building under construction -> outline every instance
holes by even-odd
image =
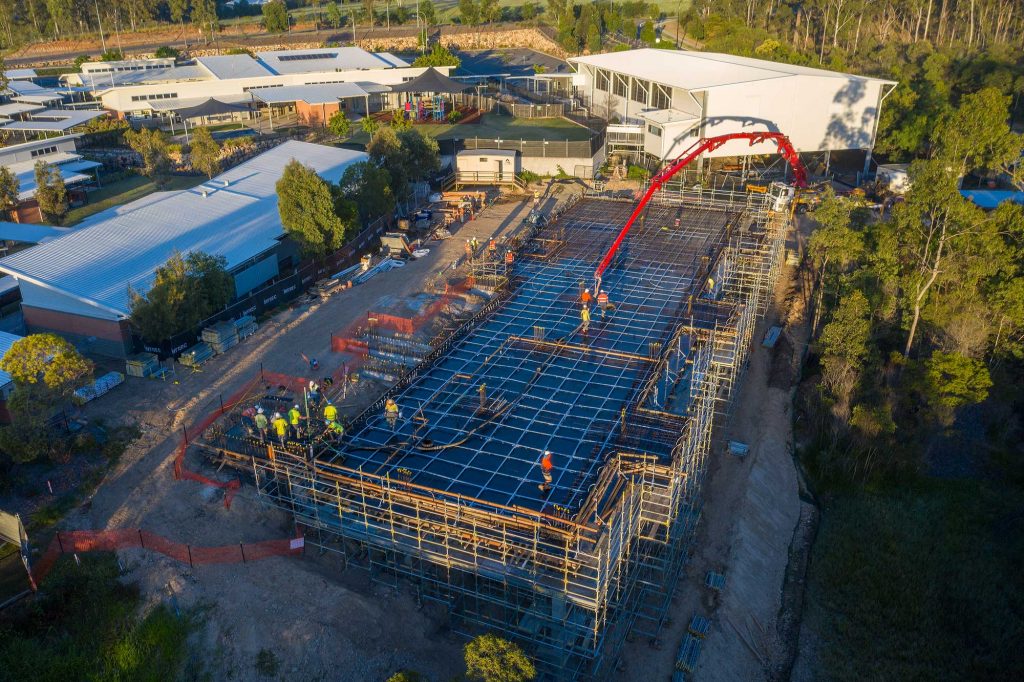
[[[725,415],[758,318],[765,311],[780,268],[789,221],[788,188],[780,185],[760,194],[672,189],[657,193],[612,258],[602,280],[614,309],[594,309],[588,331],[581,322],[581,295],[636,205],[589,195],[568,206],[557,218],[507,244],[515,254],[474,265],[473,278],[493,288],[493,297],[467,321],[444,337],[378,401],[355,419],[337,445],[267,447],[254,444],[233,427],[219,430],[212,446],[254,477],[260,495],[289,511],[306,530],[306,542],[368,567],[377,580],[407,582],[421,597],[447,606],[454,626],[470,634],[489,629],[520,642],[550,680],[609,678],[627,636],[657,638],[667,618],[670,600],[700,516],[702,481],[717,416]],[[544,450],[553,453],[552,486],[544,491],[540,460]],[[400,416],[389,419],[383,407],[388,397],[399,403]]]

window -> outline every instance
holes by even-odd
[[[646,104],[648,101],[648,93],[650,85],[649,81],[634,79],[632,88],[631,99],[639,103]]]
[[[275,84],[271,85],[267,85],[253,86],[243,87],[243,92],[249,92],[253,90],[268,88],[283,87],[283,84]]]
[[[610,91],[611,87],[611,80],[609,72],[604,70],[599,69],[596,73],[595,85],[596,89],[604,91]]]
[[[614,81],[613,87],[615,95],[624,98],[628,96],[628,81],[627,77],[615,73],[613,77]]]
[[[667,109],[671,107],[671,95],[670,88],[657,84],[653,84],[651,94],[651,106],[657,109]]]
[[[647,127],[649,133],[658,137],[662,137],[662,132],[661,128],[649,124]]]
[[[30,153],[31,158],[33,158],[55,153],[59,150],[57,146],[48,146],[40,149],[32,150]]]
[[[130,98],[132,102],[147,101],[177,98],[177,93],[155,93],[157,94],[141,95],[134,95]]]

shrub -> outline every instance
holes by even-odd
[[[650,176],[650,172],[646,169],[642,167],[634,165],[629,165],[627,171],[627,178],[633,180],[638,180],[642,181],[648,179]]]

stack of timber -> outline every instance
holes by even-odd
[[[257,331],[258,325],[255,318],[251,315],[245,315],[234,322],[239,340],[242,340],[252,335]]]
[[[87,402],[99,397],[110,391],[111,389],[124,382],[124,375],[119,372],[111,372],[100,377],[93,383],[84,387],[77,389],[74,394],[76,399],[81,402]]]
[[[203,341],[210,345],[210,346],[216,354],[222,354],[239,343],[239,333],[234,323],[228,322],[220,322],[203,330],[201,336]]]
[[[200,342],[188,349],[180,355],[178,359],[181,364],[195,369],[200,367],[212,358],[214,354],[213,349],[204,342]]]
[[[154,375],[160,367],[157,355],[152,353],[139,353],[128,358],[126,362],[126,375],[141,378],[145,378]]]

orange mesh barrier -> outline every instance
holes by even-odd
[[[37,585],[43,581],[52,569],[61,555],[97,551],[114,551],[131,547],[136,547],[160,553],[182,563],[187,563],[191,566],[215,564],[240,563],[259,560],[274,556],[297,555],[302,553],[305,539],[298,537],[212,547],[203,547],[174,542],[153,533],[139,529],[94,530],[59,531],[44,553],[32,568],[32,577]]]
[[[231,396],[226,400],[220,400],[218,407],[197,423],[185,431],[184,437],[179,445],[174,464],[174,477],[178,480],[190,480],[212,487],[220,488],[225,490],[225,507],[229,509],[234,496],[241,485],[240,480],[220,481],[186,469],[184,460],[189,441],[200,435],[218,418],[232,409],[244,400],[258,383],[260,377],[256,377]]]

